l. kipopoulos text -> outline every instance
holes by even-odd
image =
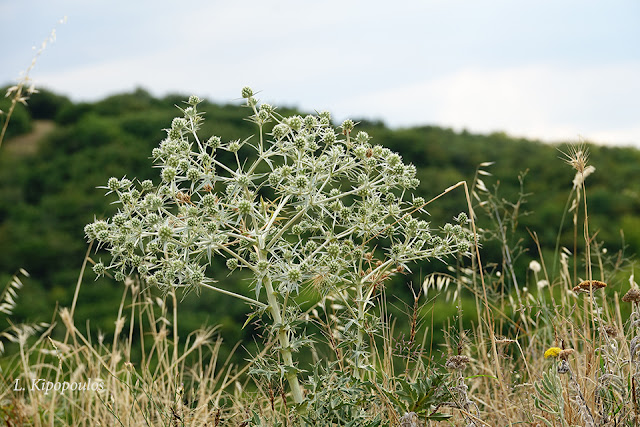
[[[104,389],[104,382],[100,379],[89,379],[85,382],[69,382],[65,381],[61,382],[53,382],[41,378],[39,379],[32,379],[30,383],[25,384],[25,386],[21,385],[20,379],[16,379],[14,383],[13,391],[23,391],[27,389],[30,391],[41,391],[46,395],[54,391],[59,392],[64,394],[69,391],[76,391],[85,392],[89,391],[94,392],[102,392]]]

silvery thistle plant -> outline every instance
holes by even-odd
[[[200,98],[191,96],[181,118],[174,118],[166,137],[151,153],[162,180],[156,185],[149,181],[109,178],[106,189],[118,197],[119,210],[111,219],[94,221],[85,227],[87,238],[110,250],[111,262],[95,264],[94,270],[99,276],[110,270],[120,282],[128,275],[137,274],[148,284],[167,290],[208,288],[243,300],[252,306],[256,315],[266,313],[271,319],[270,331],[277,336],[280,372],[287,380],[296,405],[305,400],[293,354],[305,341],[294,327],[303,318],[294,297],[303,286],[315,286],[319,300],[330,294],[343,296],[353,333],[354,375],[361,377],[367,368],[367,354],[364,339],[367,313],[373,305],[376,287],[395,272],[408,270],[408,262],[470,251],[471,238],[466,228],[467,216],[461,213],[454,223],[434,232],[423,219],[425,200],[409,193],[419,185],[415,166],[404,164],[401,156],[379,145],[372,145],[366,132],[354,133],[354,123],[348,119],[337,129],[332,126],[329,114],[283,117],[270,105],[258,103],[250,88],[244,87],[242,93],[252,113],[248,119],[257,125],[257,135],[244,141],[223,142],[219,137],[198,135],[204,117],[197,110]],[[215,257],[224,257],[229,270],[248,269],[252,274],[254,292],[248,296],[215,285],[207,270]],[[236,160],[230,163],[219,160],[221,151]]]

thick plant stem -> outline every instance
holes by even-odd
[[[361,370],[362,363],[361,359],[363,343],[363,328],[365,309],[365,304],[363,292],[363,286],[362,281],[356,281],[356,289],[357,295],[356,299],[358,308],[358,312],[357,327],[358,328],[356,346],[355,371],[355,375],[357,379],[362,379]]]
[[[268,296],[269,304],[273,317],[274,323],[282,325],[279,327],[278,337],[281,347],[280,352],[286,367],[294,368],[293,360],[290,345],[289,338],[282,322],[282,318],[280,310],[280,305],[277,299],[270,280],[266,279],[264,284]],[[290,386],[294,400],[298,404],[302,403],[304,399],[301,387],[298,380],[297,374],[294,372],[287,372],[286,376]]]
[[[285,366],[290,368],[285,375],[290,386],[293,398],[296,404],[301,404],[304,400],[302,390],[296,373],[291,350],[289,337],[283,323],[281,308],[271,281],[267,276],[263,280],[263,284],[267,295],[269,306],[274,324],[279,325],[278,334],[278,338],[280,345],[280,352]]]

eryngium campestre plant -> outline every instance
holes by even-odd
[[[380,145],[372,145],[368,133],[354,133],[354,123],[347,119],[338,130],[332,126],[329,114],[283,117],[270,105],[257,103],[250,88],[243,88],[242,94],[253,113],[248,119],[258,126],[257,136],[244,140],[222,141],[220,137],[198,134],[203,118],[197,109],[200,99],[192,95],[183,111],[183,116],[173,120],[165,138],[152,153],[161,178],[159,182],[109,178],[106,189],[119,198],[119,211],[109,220],[98,220],[86,226],[86,236],[108,249],[111,255],[110,264],[97,263],[93,270],[99,275],[112,270],[117,280],[123,280],[127,275],[138,274],[149,284],[166,289],[207,287],[239,298],[268,313],[279,344],[282,371],[288,380],[295,402],[299,404],[304,400],[291,350],[299,348],[301,340],[293,325],[299,314],[294,298],[301,286],[316,285],[321,296],[331,293],[349,294],[354,334],[355,375],[365,367],[366,357],[363,341],[366,311],[371,305],[374,291],[380,281],[398,271],[406,271],[408,262],[469,251],[471,239],[465,225],[468,217],[460,213],[455,224],[448,224],[435,232],[423,218],[425,201],[409,193],[419,185],[415,166],[404,163],[401,156]],[[206,270],[215,257],[224,257],[229,270],[249,269],[253,275],[254,294],[248,296],[212,286]],[[377,261],[371,262],[374,249]]]

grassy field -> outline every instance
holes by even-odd
[[[336,292],[312,293],[318,301],[304,306],[297,318],[308,326],[310,341],[298,350],[312,361],[299,370],[300,396],[292,395],[288,364],[278,333],[269,333],[268,321],[263,322],[265,340],[244,364],[220,355],[233,353],[239,344],[222,341],[216,327],[204,327],[184,337],[179,334],[179,297],[173,289],[159,298],[136,273],[125,279],[121,301],[114,311],[115,332],[107,338],[101,331],[77,326],[74,318],[87,269],[97,266],[90,243],[70,307],[57,310],[50,323],[14,323],[2,335],[3,350],[0,413],[6,425],[72,425],[76,426],[115,425],[211,426],[224,425],[388,425],[417,426],[421,425],[500,426],[515,425],[582,426],[637,425],[640,410],[637,395],[640,290],[634,279],[632,266],[623,251],[609,254],[589,227],[589,177],[593,172],[585,145],[568,149],[564,167],[573,168],[575,179],[565,183],[568,203],[564,214],[573,223],[574,248],[558,246],[551,258],[544,259],[541,249],[523,273],[514,262],[518,250],[510,236],[518,221],[519,203],[501,200],[481,183],[488,164],[479,165],[475,181],[454,186],[447,192],[466,195],[467,212],[464,223],[474,238],[467,255],[451,259],[449,271],[427,276],[411,302],[402,309],[407,316],[390,315],[388,308],[393,302],[381,283],[368,302],[375,327],[362,322],[355,352],[344,313],[358,306],[357,288]],[[21,271],[13,277],[2,294],[1,309],[10,319],[28,273]],[[484,264],[482,237],[497,236],[503,258],[497,263]],[[455,314],[441,324],[434,324],[435,312],[444,305],[455,306]],[[494,218],[493,228],[476,229],[475,217],[487,213]],[[443,344],[434,352],[432,345],[434,334],[444,335]],[[366,348],[367,366],[357,363],[359,349]],[[534,231],[529,237],[538,249],[542,245]],[[46,123],[36,123],[36,132],[47,131]],[[397,266],[389,275],[400,275],[404,272]],[[371,254],[369,272],[376,261]],[[506,289],[505,275],[513,285]],[[11,142],[1,148],[11,150]],[[302,299],[312,299],[302,291]]]

